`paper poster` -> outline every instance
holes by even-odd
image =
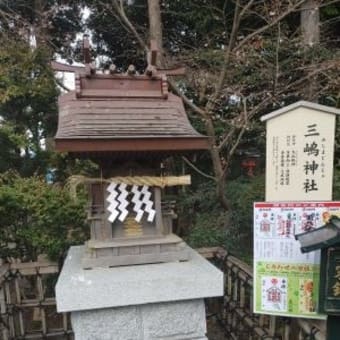
[[[300,250],[300,243],[295,240],[295,235],[318,228],[324,225],[331,215],[340,216],[340,202],[280,202],[272,203],[254,203],[254,312],[257,313],[310,318],[324,318],[324,316],[316,313],[318,300],[320,261],[320,252],[318,251],[302,254]]]

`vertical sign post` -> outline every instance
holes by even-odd
[[[333,163],[335,121],[336,113],[339,114],[339,110],[307,102],[298,102],[262,117],[261,120],[266,122],[267,135],[266,168],[266,201],[324,201],[332,199]]]
[[[266,122],[267,137],[266,166],[266,202],[254,204],[254,295],[255,299],[254,308],[256,313],[314,318],[323,318],[317,313],[320,264],[320,252],[301,254],[299,242],[293,237],[300,232],[321,227],[330,214],[340,215],[340,202],[330,202],[332,198],[333,163],[335,122],[336,115],[340,114],[340,110],[304,101],[300,101],[264,116],[260,119]]]

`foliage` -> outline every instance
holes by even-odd
[[[56,119],[57,115],[56,102],[58,93],[55,82],[53,73],[49,65],[49,55],[43,47],[32,50],[26,42],[22,41],[15,41],[0,36],[0,114],[2,118],[14,124],[17,132],[24,133],[28,130],[31,136],[32,147],[35,147],[35,153],[39,148],[39,139],[55,134]]]
[[[14,133],[24,136],[26,141],[25,145],[21,145],[17,155],[21,154],[20,158],[8,165],[24,176],[30,176],[34,174],[45,174],[55,159],[53,153],[44,149],[45,140],[55,135],[57,123],[57,97],[59,93],[53,71],[50,66],[50,62],[57,54],[69,58],[75,54],[72,43],[77,33],[81,31],[82,22],[80,18],[84,2],[71,0],[63,1],[50,0],[46,1],[22,0],[0,2],[0,118],[4,124],[10,123],[14,129]]]
[[[140,47],[134,36],[120,20],[118,17],[112,17],[112,10],[114,6],[111,0],[106,0],[102,1],[87,1],[86,5],[90,8],[91,14],[87,20],[86,25],[88,29],[92,31],[92,39],[96,45],[94,50],[95,54],[99,55],[104,57],[99,59],[103,67],[107,67],[111,63],[117,64],[118,69],[125,71],[129,64],[134,64],[140,70],[145,68],[145,56],[144,52]],[[140,35],[147,39],[147,27],[148,23],[147,12],[147,2],[144,0],[134,0],[132,5],[125,8],[126,13],[133,21]]]
[[[188,192],[183,199],[178,202],[180,223],[186,226],[187,240],[190,245],[194,247],[213,246],[224,246],[233,253],[244,258],[249,258],[252,251],[253,202],[264,200],[264,176],[258,176],[253,178],[249,177],[240,177],[234,180],[229,181],[226,194],[229,199],[230,211],[227,212],[220,209],[215,193],[214,187],[212,183],[203,183],[193,192]]]
[[[15,129],[12,125],[4,123],[0,127],[0,146],[1,144],[0,153],[0,173],[8,170],[12,168],[21,168],[21,163],[20,148],[24,148],[27,143],[25,136],[15,133]]]
[[[0,245],[0,258],[6,258],[13,257],[20,258],[24,260],[35,260],[38,255],[46,252],[51,259],[58,259],[68,247],[72,244],[82,243],[86,237],[85,215],[84,208],[85,198],[83,197],[76,201],[71,198],[67,190],[57,185],[49,185],[42,179],[37,177],[23,178],[12,173],[8,173],[1,176],[0,183],[0,226],[1,230]]]
[[[205,183],[201,183],[194,191],[190,190],[180,196],[179,200],[177,201],[178,215],[179,215],[178,224],[181,225],[182,231],[187,242],[193,247],[224,245],[226,240],[225,235],[225,231],[226,213],[220,210],[217,202],[213,184],[210,181]]]
[[[20,136],[22,141],[17,145],[8,145],[10,152],[16,157],[5,157],[9,162],[6,168],[2,167],[2,171],[11,167],[23,175],[29,176],[37,172],[41,174],[45,172],[48,165],[49,152],[43,149],[41,142],[46,138],[53,135],[56,129],[57,113],[56,101],[58,93],[55,82],[53,73],[49,65],[49,55],[47,51],[44,47],[38,49],[32,50],[26,42],[22,40],[16,40],[9,38],[4,35],[0,35],[0,116],[2,120],[2,125],[11,126],[12,134]]]
[[[250,254],[252,253],[253,237],[253,203],[257,201],[264,201],[264,195],[265,191],[264,182],[264,176],[262,175],[253,178],[247,177],[241,177],[228,183],[227,194],[230,199],[230,205],[229,220],[230,228],[227,229],[227,236],[229,240],[229,246],[231,249],[235,249],[236,253],[242,256],[243,252]],[[242,249],[240,249],[240,245],[242,245]]]
[[[192,227],[188,236],[185,240],[190,246],[194,248],[209,247],[219,246],[223,247],[227,247],[227,240],[226,231],[221,226],[223,223],[223,217],[226,217],[222,213],[215,217],[208,213],[197,213],[196,217],[200,222],[199,224]],[[230,247],[227,248],[230,249]]]
[[[0,17],[1,23],[0,32],[14,38],[14,40],[23,39],[27,41],[31,40],[32,45],[36,45],[40,48],[43,47],[48,49],[52,52],[56,52],[64,56],[70,55],[72,52],[71,44],[75,37],[77,32],[81,31],[81,13],[83,5],[83,0],[65,0],[61,1],[57,0],[15,0],[11,1],[0,1]]]
[[[340,170],[339,165],[334,168],[333,185],[333,200],[340,200]]]

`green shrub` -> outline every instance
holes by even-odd
[[[196,222],[191,228],[189,233],[186,238],[186,240],[191,247],[198,248],[203,247],[224,246],[227,241],[225,229],[223,227],[224,222],[223,217],[224,213],[217,214],[214,216],[208,213],[196,213]]]
[[[85,200],[85,196],[75,201],[70,196],[68,190],[56,185],[49,185],[41,178],[37,177],[23,178],[16,175],[7,173],[0,178],[0,226],[1,230],[0,239],[0,257],[3,258],[15,257],[24,260],[35,260],[39,254],[45,253],[52,259],[58,259],[68,247],[72,244],[82,243],[86,237],[85,212],[84,208]]]
[[[253,223],[253,201],[264,201],[264,175],[252,178],[248,177],[242,177],[228,181],[226,188],[226,195],[228,199],[230,207],[230,211],[224,211],[221,207],[216,197],[214,184],[210,182],[199,185],[195,191],[187,192],[178,203],[179,224],[184,226],[184,239],[193,247],[222,246],[239,257],[248,260],[252,255]]]

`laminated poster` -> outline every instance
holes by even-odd
[[[320,251],[302,254],[300,250],[300,243],[295,239],[295,235],[324,226],[331,214],[340,217],[340,202],[277,202],[273,203],[265,202],[254,203],[254,313],[268,314],[297,317],[315,318],[324,319],[325,316],[317,313],[320,264]]]

